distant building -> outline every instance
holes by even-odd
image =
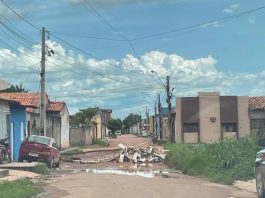
[[[98,110],[96,114],[91,120],[96,126],[96,130],[94,135],[93,133],[93,138],[96,139],[102,139],[106,138],[106,136],[109,132],[107,128],[108,122],[111,118],[112,110],[110,109],[98,109]]]
[[[217,141],[222,140],[228,138],[236,138],[249,136],[251,135],[250,130],[249,103],[249,96],[220,96],[220,93],[216,92],[210,92],[208,93],[202,92],[198,94],[198,97],[180,97],[176,99],[175,130],[175,139],[177,143],[191,143],[206,142]]]

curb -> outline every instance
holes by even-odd
[[[97,152],[101,152],[114,151],[118,151],[122,149],[118,147],[113,147],[115,148],[109,148],[93,149],[82,149],[79,151],[68,153],[61,153],[61,155],[70,155],[81,154],[86,153]]]

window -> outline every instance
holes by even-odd
[[[33,136],[29,136],[28,141],[31,142],[35,142],[44,144],[49,145],[50,139],[49,137],[38,136],[32,135]]]
[[[237,132],[237,124],[235,123],[222,123],[222,132]]]
[[[251,120],[251,129],[258,129],[265,128],[265,119],[255,119]]]
[[[198,132],[199,130],[199,124],[197,123],[184,123],[183,126],[183,132],[185,133],[189,133]]]

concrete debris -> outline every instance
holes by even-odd
[[[119,163],[127,162],[131,162],[137,164],[142,164],[142,166],[145,166],[150,163],[156,162],[160,162],[165,160],[166,155],[165,150],[152,146],[148,145],[145,144],[145,147],[143,147],[144,145],[143,143],[140,148],[138,145],[137,147],[131,146],[127,147],[126,145],[121,144],[117,145],[121,148],[121,151],[119,155],[113,157],[113,158],[111,161],[121,162]]]
[[[80,160],[80,164],[95,164],[100,162],[99,158],[98,160]]]
[[[72,158],[72,160],[81,160],[81,158],[77,156],[73,155]]]

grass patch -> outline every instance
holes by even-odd
[[[108,140],[104,139],[105,140],[101,139],[96,139],[95,141],[94,139],[92,143],[95,144],[105,147],[108,147],[109,145],[109,144]]]
[[[198,176],[204,176],[209,177],[210,181],[223,183],[226,184],[232,184],[236,180],[248,180],[254,178],[254,171],[253,171],[256,154],[262,148],[256,144],[256,139],[246,138],[242,138],[237,140],[226,140],[218,143],[198,144],[166,144],[164,147],[170,151],[166,157],[166,162],[169,166],[180,170],[186,174]]]
[[[32,169],[32,172],[39,174],[45,175],[49,173],[49,170],[46,164],[42,163],[38,163],[40,164],[36,164],[38,165],[36,166]]]
[[[33,196],[38,194],[40,191],[40,189],[32,185],[34,184],[29,180],[27,179],[22,179],[24,180],[11,181],[13,182],[5,181],[1,183],[0,184],[0,197],[7,198],[29,198]]]
[[[157,140],[157,144],[162,145],[164,145],[168,143],[168,140],[162,139],[163,140],[159,140],[161,139]]]

